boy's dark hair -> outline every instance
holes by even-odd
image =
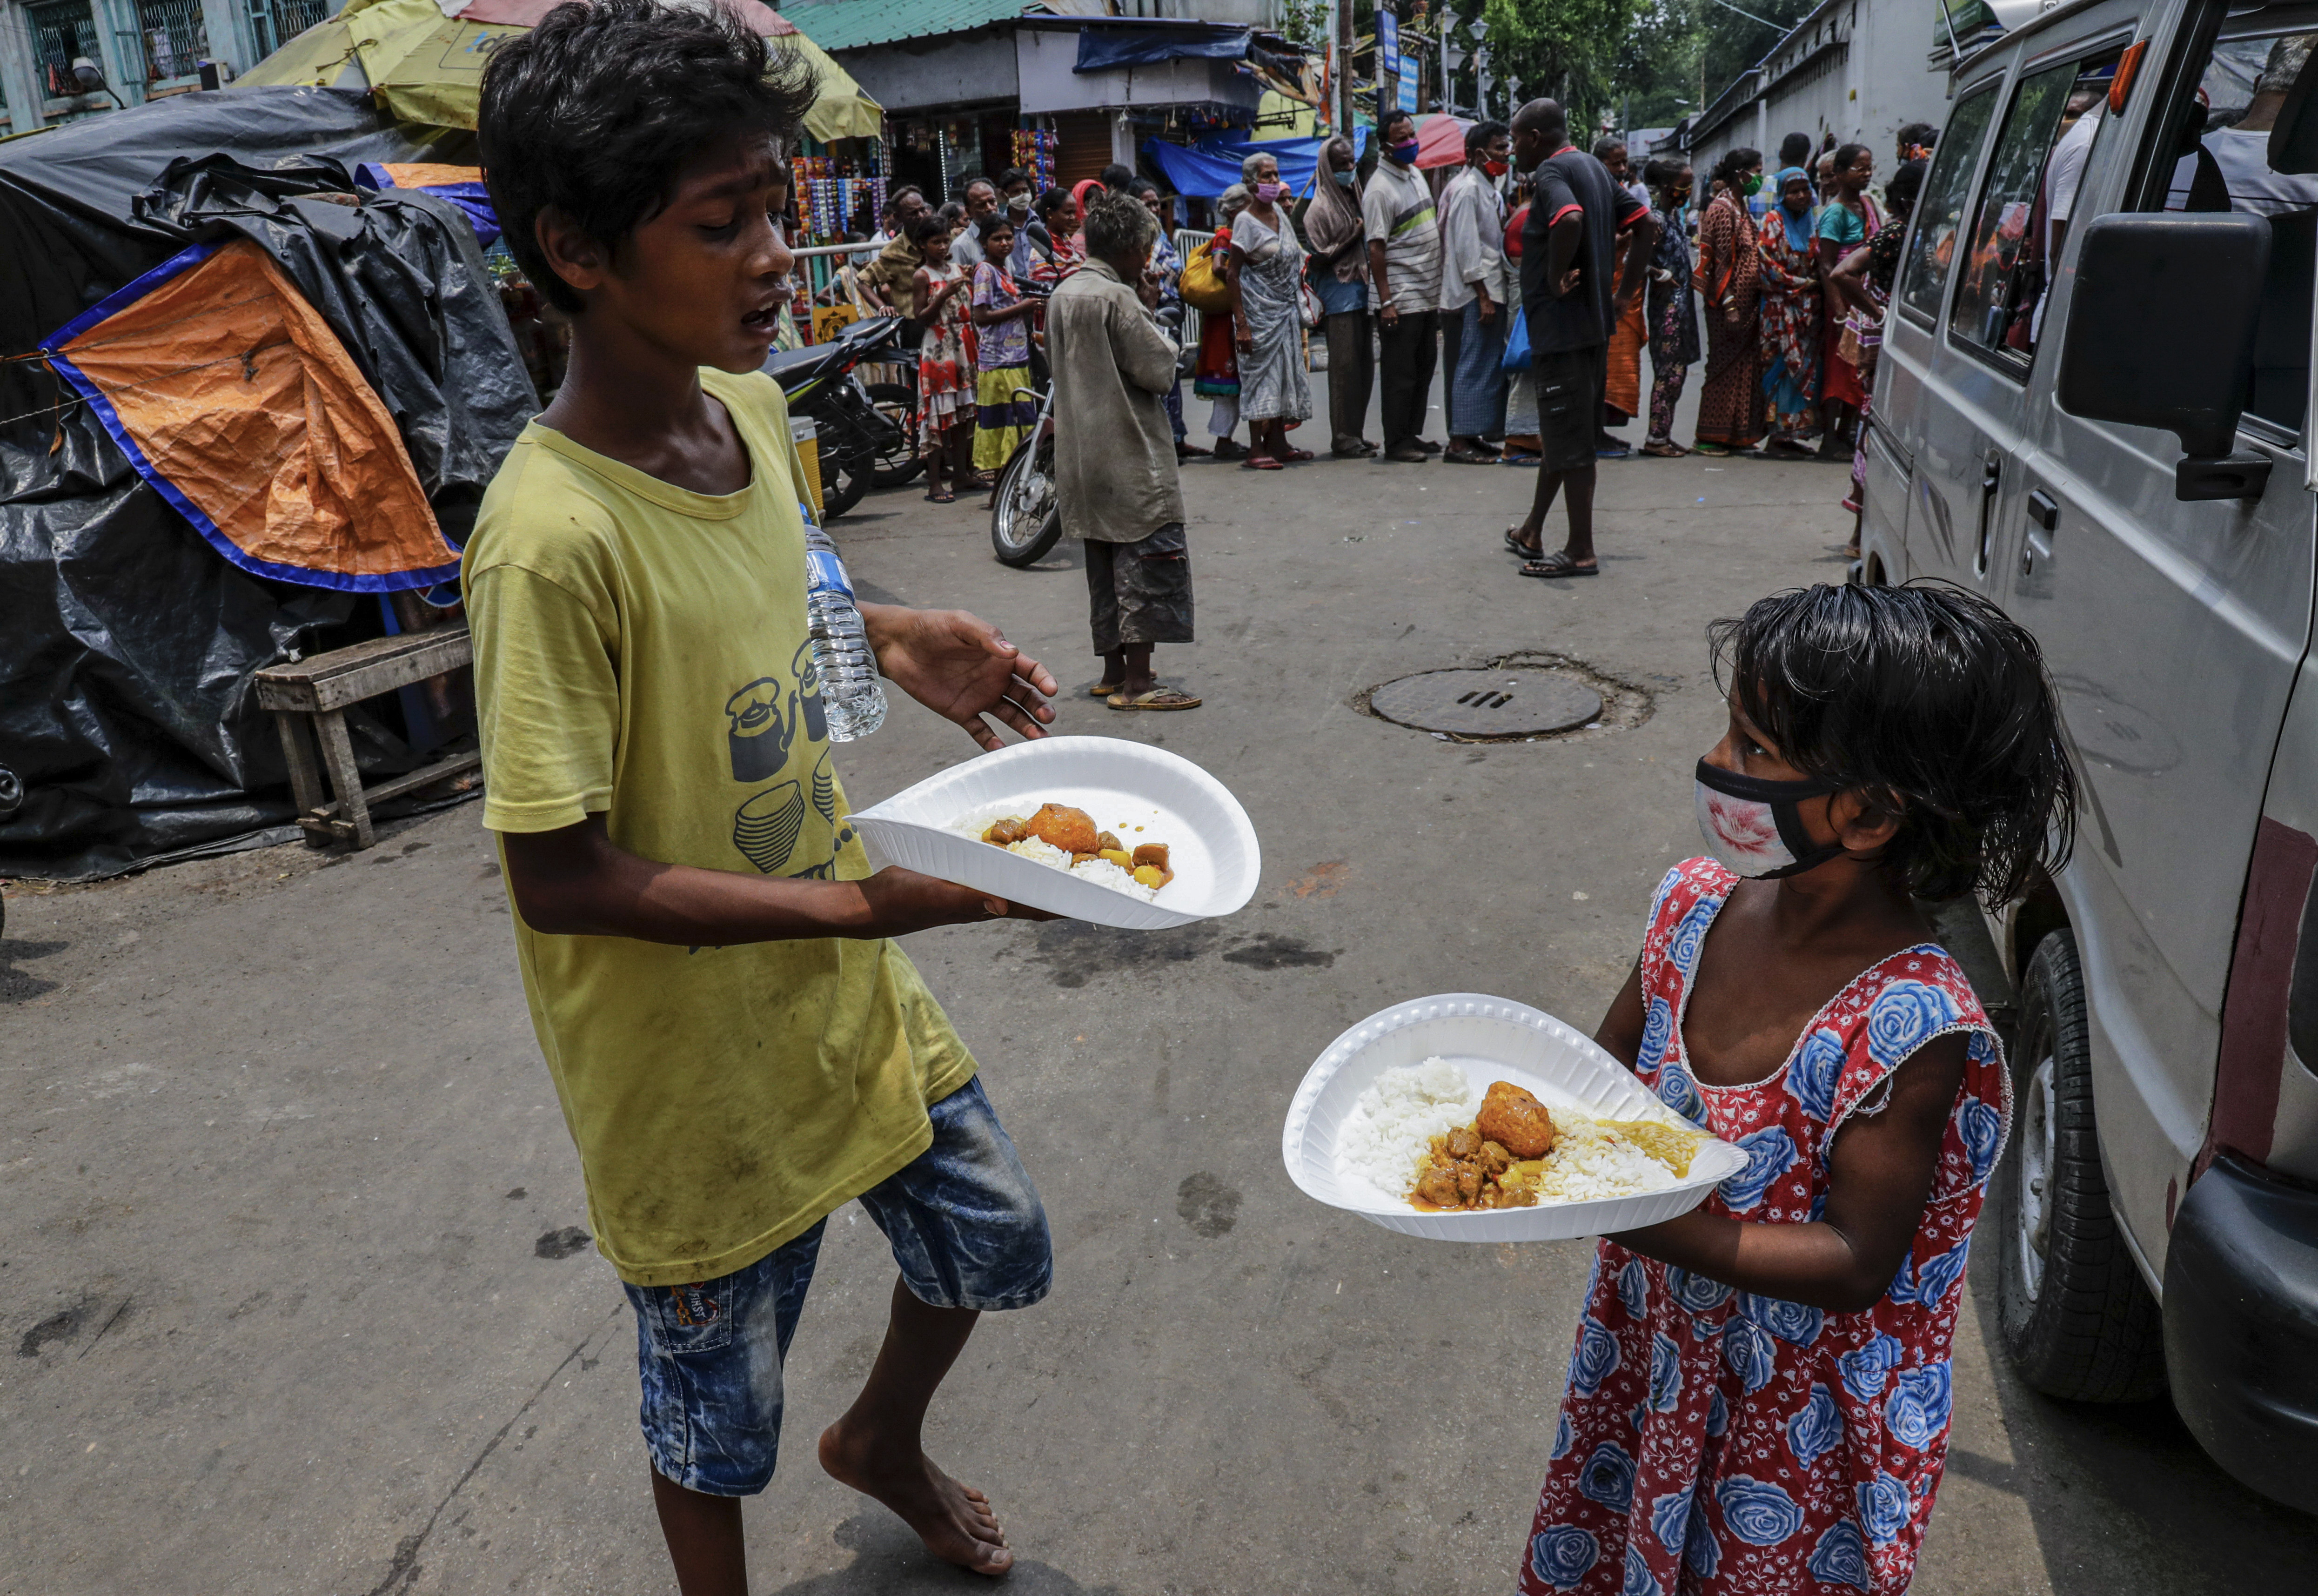
[[[1664,187],[1685,172],[1691,170],[1690,163],[1677,157],[1653,157],[1644,165],[1642,180],[1646,185],[1654,189]]]
[[[1094,202],[1083,224],[1085,244],[1089,256],[1107,261],[1146,250],[1157,233],[1157,222],[1146,206],[1125,194],[1107,193]]]
[[[931,213],[918,219],[909,229],[909,242],[914,247],[921,247],[926,241],[938,235],[946,238],[951,236],[951,221],[939,213]]]
[[[1125,164],[1115,162],[1103,168],[1097,180],[1106,191],[1116,193],[1122,191],[1135,180],[1136,175],[1132,167]]]
[[[677,7],[645,0],[594,0],[557,5],[534,28],[508,38],[490,53],[484,70],[477,129],[487,187],[511,255],[545,299],[567,313],[580,313],[584,301],[550,266],[536,243],[536,219],[552,206],[599,244],[616,252],[638,225],[663,208],[679,167],[705,147],[737,131],[786,142],[818,94],[813,70],[801,57],[769,47],[722,6]]]
[[[1482,153],[1493,139],[1508,134],[1507,125],[1501,121],[1486,120],[1476,122],[1465,134],[1464,148],[1469,159]]]
[[[1030,187],[1035,181],[1029,173],[1019,167],[1010,167],[1002,173],[996,181],[997,186],[1002,193],[1010,187],[1018,184]]]
[[[2053,687],[2035,637],[1986,598],[1945,583],[1913,582],[1899,587],[1824,585],[1777,593],[1710,627],[1716,677],[1788,763],[1819,779],[1864,792],[1873,812],[1898,813],[1901,823],[1882,860],[1917,897],[1943,901],[1973,892],[1990,907],[2025,894],[2038,874],[2057,874],[2071,850],[2078,780],[2065,748]]]
[[[1626,141],[1622,138],[1604,136],[1595,140],[1591,152],[1595,158],[1606,163],[1612,152],[1624,152],[1627,148]]]
[[[1038,195],[1033,203],[1034,213],[1042,220],[1060,211],[1066,206],[1076,203],[1070,190],[1052,186]]]
[[[1779,162],[1782,168],[1807,166],[1814,151],[1814,142],[1810,135],[1801,132],[1791,132],[1783,138],[1779,153]]]

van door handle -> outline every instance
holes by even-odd
[[[2048,533],[2056,528],[2059,515],[2059,504],[2050,494],[2040,489],[2031,492],[2026,499],[2028,517]]]

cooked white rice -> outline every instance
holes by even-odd
[[[1406,1197],[1433,1137],[1473,1121],[1482,1097],[1458,1067],[1434,1056],[1419,1065],[1386,1070],[1360,1097],[1337,1134],[1339,1169],[1366,1180],[1389,1197]],[[1537,1189],[1540,1203],[1591,1201],[1640,1195],[1677,1184],[1673,1172],[1630,1139],[1578,1109],[1547,1103],[1557,1134],[1556,1146],[1547,1157]]]
[[[1478,1111],[1481,1094],[1473,1089],[1461,1070],[1436,1056],[1418,1065],[1388,1069],[1361,1094],[1337,1132],[1337,1153],[1341,1170],[1361,1178],[1389,1197],[1405,1197],[1432,1137],[1470,1121]]]
[[[1008,851],[1113,890],[1149,901],[1155,900],[1159,889],[1146,886],[1113,861],[1097,858],[1074,865],[1074,856],[1038,838],[1029,838],[1007,847]],[[951,822],[948,829],[977,840],[998,820],[1027,818],[1007,814],[1002,807],[969,814]]]

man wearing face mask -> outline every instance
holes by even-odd
[[[1035,185],[1031,175],[1018,167],[1005,170],[997,183],[1004,208],[1013,223],[1015,242],[1004,269],[1018,281],[1027,281],[1036,257],[1032,252],[1032,236],[1034,229],[1043,241],[1046,229],[1031,216]]]
[[[1321,169],[1303,223],[1310,250],[1309,276],[1325,320],[1333,454],[1338,458],[1361,458],[1376,453],[1363,435],[1373,383],[1373,352],[1367,318],[1369,254],[1352,142],[1340,134],[1324,148]]]
[[[1380,332],[1382,419],[1387,460],[1421,464],[1441,449],[1422,436],[1435,365],[1442,254],[1435,202],[1428,184],[1415,168],[1419,148],[1414,118],[1393,111],[1379,125],[1383,156],[1369,181],[1362,201],[1370,277]]]
[[[1485,121],[1469,129],[1466,137],[1467,163],[1443,191],[1441,201],[1441,233],[1443,258],[1441,300],[1443,362],[1448,372],[1445,394],[1449,443],[1443,462],[1494,464],[1501,455],[1487,440],[1505,435],[1507,387],[1501,363],[1511,291],[1503,247],[1507,209],[1496,184],[1511,166],[1509,135],[1504,123]]]

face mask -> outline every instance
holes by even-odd
[[[1030,209],[1031,196],[1026,193],[1010,196],[1006,202],[1008,211],[1016,215],[1027,215]]]
[[[1261,201],[1268,204],[1277,201],[1288,193],[1288,185],[1276,182],[1260,182],[1255,186],[1255,195]]]
[[[1414,166],[1419,155],[1419,144],[1414,140],[1388,147],[1387,153],[1397,164],[1406,166]]]
[[[1714,767],[1702,758],[1696,767],[1694,797],[1697,822],[1712,855],[1735,874],[1746,879],[1778,879],[1807,871],[1844,851],[1839,841],[1820,847],[1811,842],[1796,807],[1801,801],[1828,794],[1838,789],[1820,781],[1776,782],[1747,776]]]
[[[1750,175],[1741,181],[1739,187],[1742,193],[1750,197],[1757,193],[1762,187],[1763,178],[1759,173]]]
[[[1482,166],[1485,175],[1493,179],[1502,177],[1509,170],[1509,163],[1500,160],[1484,160]]]
[[[1353,185],[1355,178],[1355,172],[1350,170],[1332,171],[1332,177],[1337,185],[1348,188]]]

